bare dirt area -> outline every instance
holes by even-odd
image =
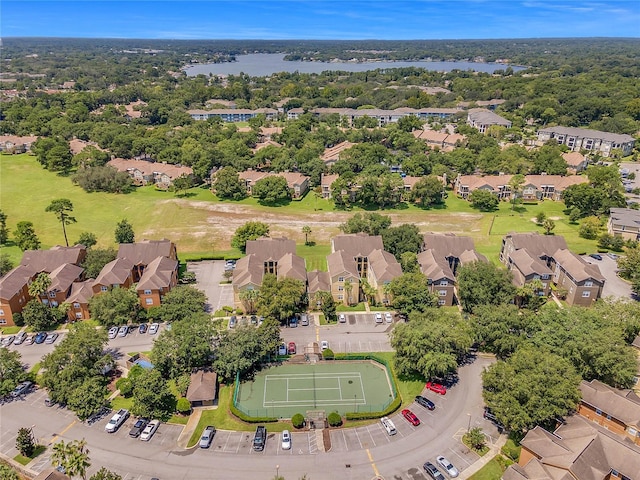
[[[270,235],[274,237],[284,236],[296,240],[299,244],[304,240],[303,227],[308,226],[312,229],[311,239],[320,244],[328,244],[330,238],[340,232],[339,225],[353,216],[354,212],[324,212],[302,213],[287,211],[276,208],[269,210],[260,209],[250,206],[225,203],[213,203],[180,199],[165,200],[174,204],[182,211],[188,210],[196,221],[188,228],[172,228],[170,224],[145,234],[161,234],[173,239],[179,243],[182,251],[226,250],[230,248],[230,241],[236,229],[249,221],[261,221],[270,225]],[[481,230],[482,215],[470,213],[446,213],[418,212],[414,210],[410,212],[379,212],[391,216],[393,224],[413,223],[423,232],[450,232],[462,234],[470,234]]]

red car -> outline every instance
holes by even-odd
[[[420,425],[420,421],[415,414],[408,409],[404,409],[401,413],[413,426],[418,426]]]
[[[296,344],[293,342],[289,342],[288,345],[288,354],[292,355],[295,354],[296,354]]]
[[[440,384],[432,382],[427,382],[425,386],[425,388],[439,394],[444,395],[446,394],[446,387]]]

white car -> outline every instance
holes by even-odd
[[[118,332],[118,327],[114,326],[110,328],[108,332],[108,337],[109,339],[113,339],[117,336]]]
[[[289,431],[285,429],[282,433],[282,448],[283,450],[287,450],[291,449],[291,435]]]
[[[287,348],[285,344],[280,344],[282,345],[279,345],[277,354],[281,356],[286,355],[287,355]]]
[[[128,333],[128,326],[125,325],[120,327],[118,332],[118,336],[122,337],[126,337],[126,336]]]
[[[381,323],[383,322],[383,318],[381,313],[380,312],[376,312],[378,313],[375,313],[375,322],[377,323]]]
[[[447,473],[450,476],[454,478],[458,476],[459,474],[458,470],[452,465],[450,461],[443,456],[438,456],[437,461]]]
[[[328,341],[324,340],[322,341],[321,342],[321,350],[323,351],[327,349],[329,349],[329,345]]]
[[[153,335],[157,333],[159,328],[159,324],[157,323],[152,323],[149,328],[149,332],[148,330],[149,335]]]
[[[384,317],[387,323],[392,323],[393,321],[393,317],[391,313],[387,312],[384,315]]]
[[[124,409],[120,409],[117,413],[114,414],[105,427],[105,431],[109,433],[113,433],[117,431],[120,426],[129,418],[130,414],[128,410]]]
[[[140,440],[145,441],[149,441],[158,429],[160,422],[159,420],[153,420],[147,425],[140,436]]]
[[[345,314],[339,314],[338,318],[340,323],[346,323],[346,318]]]

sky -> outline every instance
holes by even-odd
[[[66,1],[44,0],[1,0],[0,5],[0,36],[5,37],[74,37],[97,38],[195,39],[435,39],[533,38],[552,37],[640,37],[640,0],[374,0],[362,1],[340,0],[153,0],[76,0]]]

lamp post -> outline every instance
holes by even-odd
[[[276,465],[276,480],[279,480],[279,465],[280,464]]]
[[[469,413],[467,413],[468,417],[468,426],[467,433],[471,432],[470,431],[471,418],[471,414]]]

